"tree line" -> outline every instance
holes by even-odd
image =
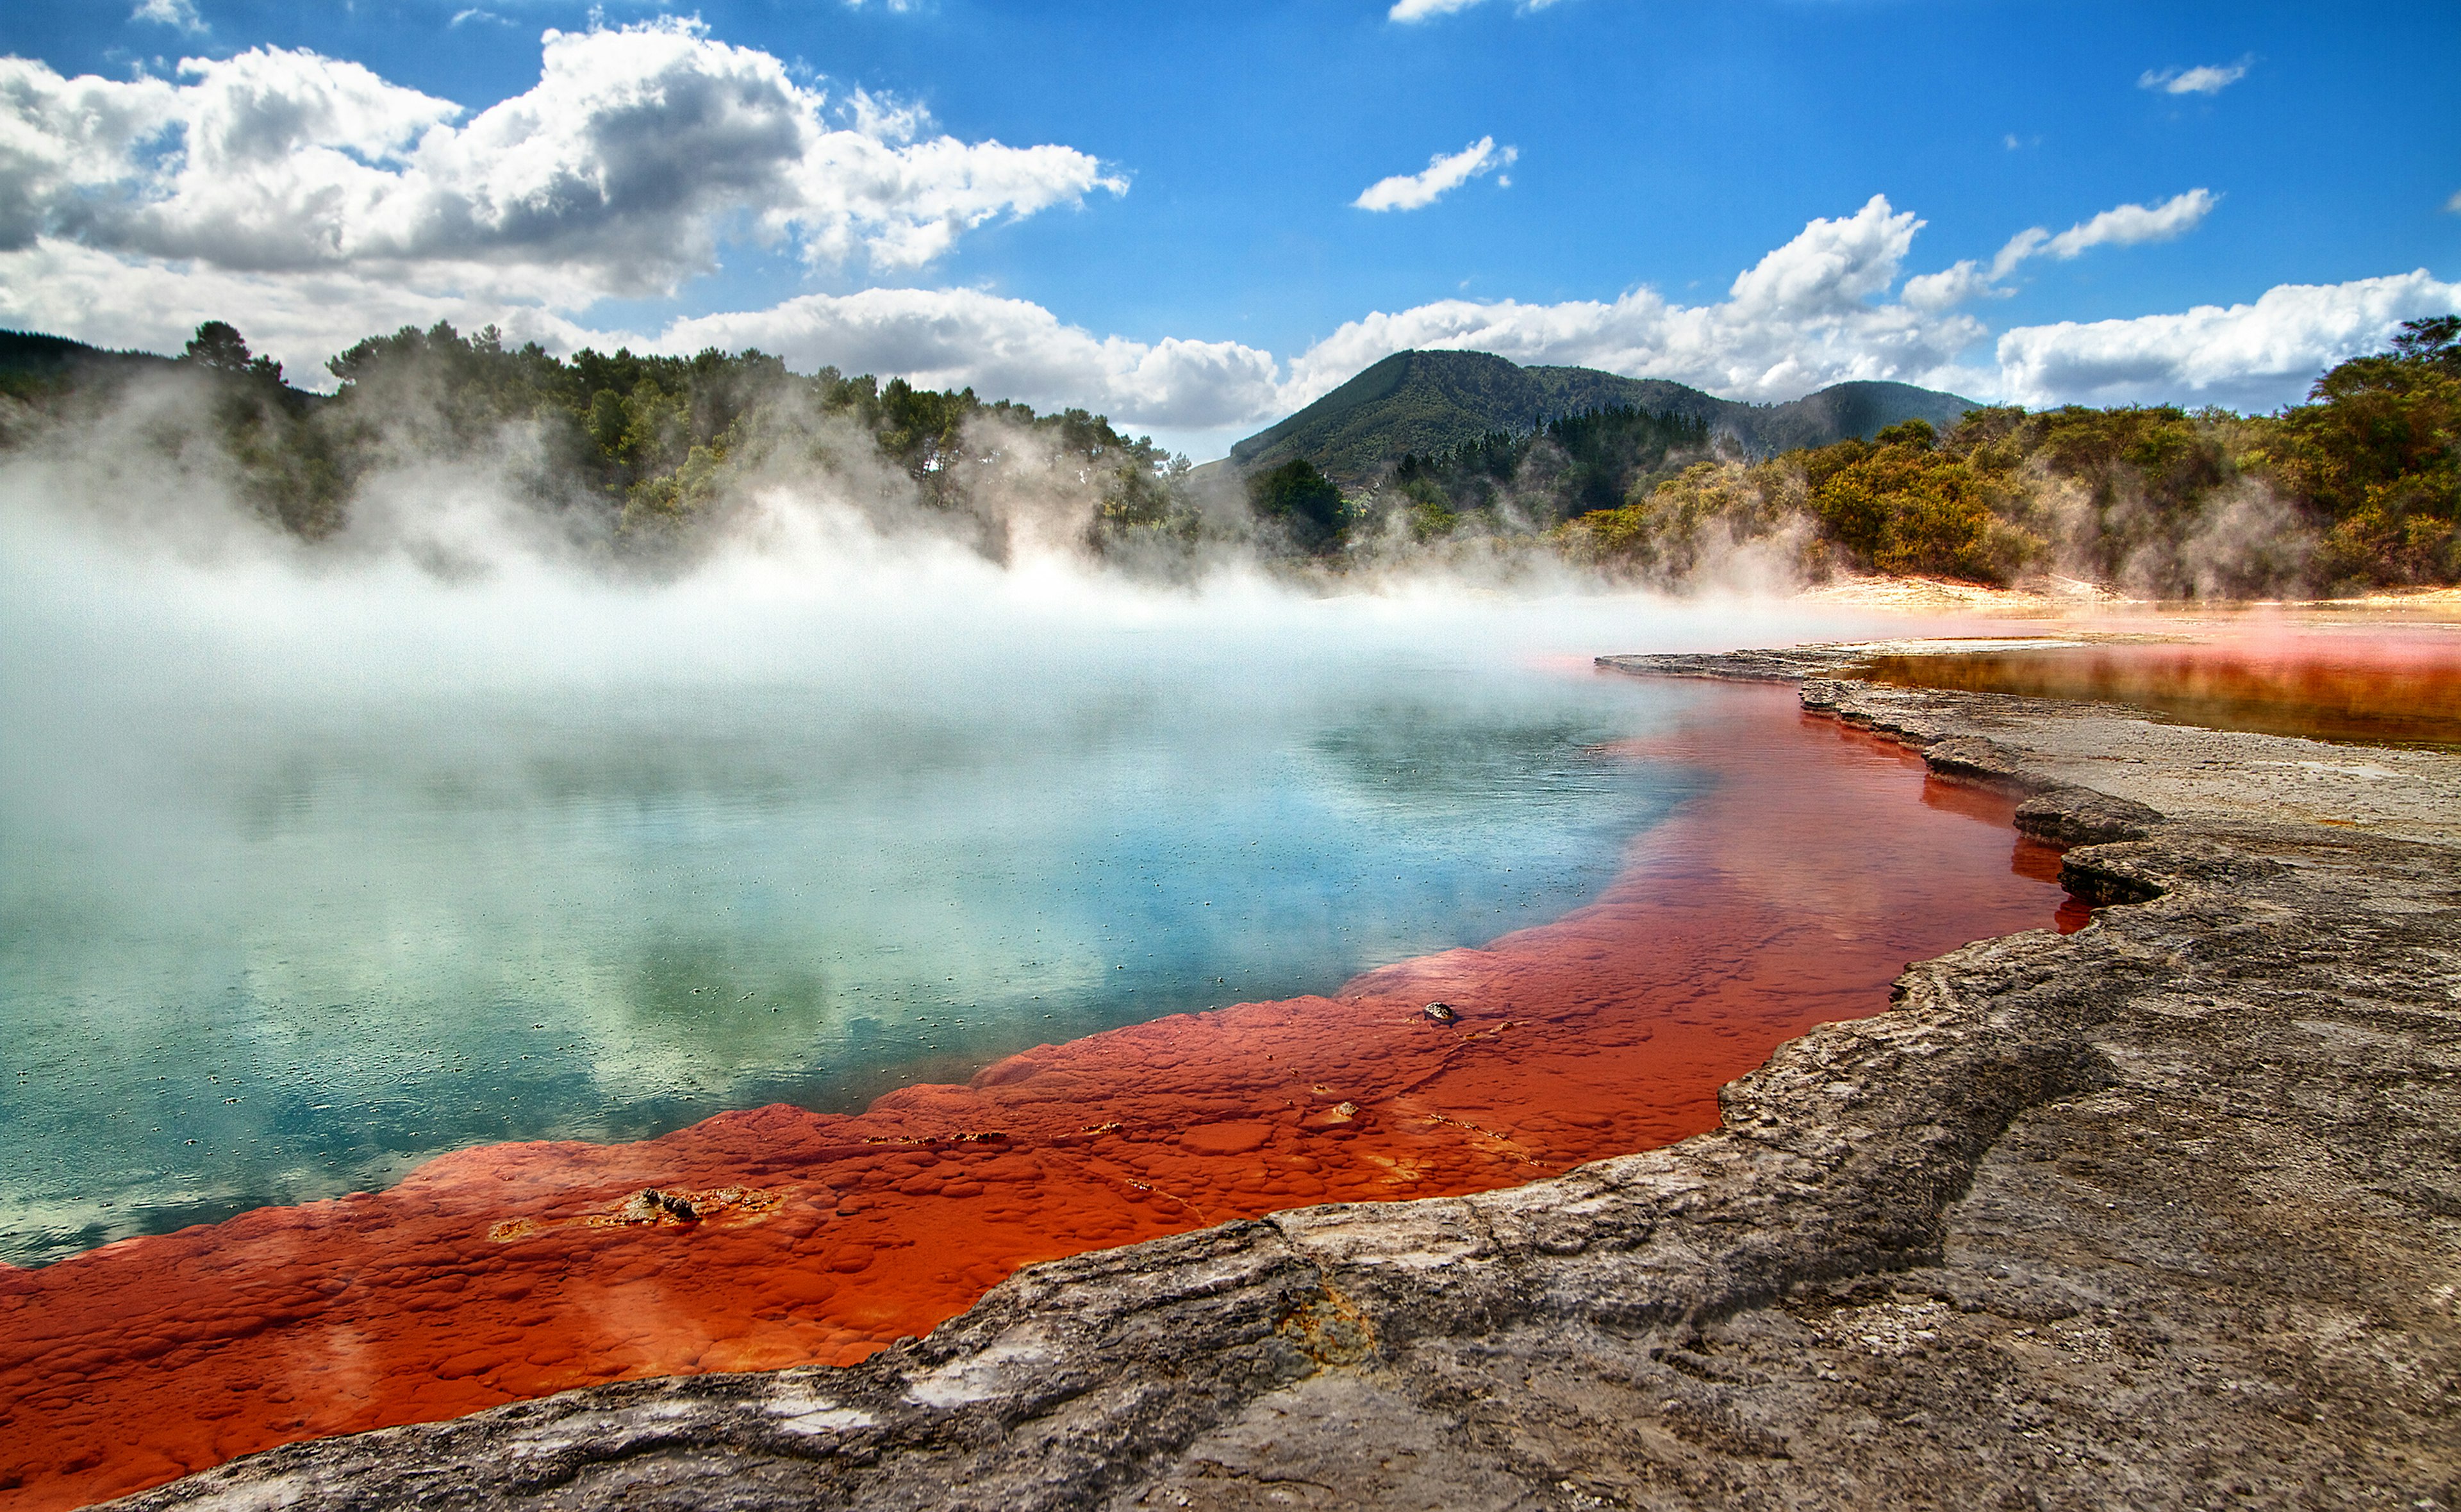
[[[946,522],[997,557],[1021,499],[1036,500],[1081,549],[1121,564],[1184,570],[1225,543],[1319,573],[1419,561],[1560,556],[1611,576],[1681,587],[1747,553],[1763,566],[1812,581],[1842,571],[1929,575],[1995,585],[2057,572],[2150,597],[2242,597],[2461,582],[2461,315],[2407,322],[2386,351],[2340,363],[2316,381],[2305,402],[2266,416],[2166,406],[1974,409],[1943,435],[1922,419],[1754,464],[1726,454],[1702,421],[1630,408],[1600,408],[1400,458],[1374,484],[1346,494],[1303,458],[1243,479],[1199,476],[1181,458],[1079,408],[1055,413],[826,368],[806,377],[759,350],[671,356],[583,351],[565,356],[443,324],[364,339],[330,360],[332,394],[301,392],[225,321],[203,324],[180,359],[59,364],[0,379],[0,445],[27,445],[46,428],[101,413],[138,384],[171,382],[193,401],[182,417],[154,415],[139,440],[175,453],[205,431],[240,496],[279,527],[311,543],[341,532],[369,479],[426,458],[487,458],[498,481],[618,555],[661,561],[710,539],[749,486],[827,473],[842,492]]]
[[[1016,487],[1021,465],[1083,502],[1080,543],[1100,555],[1188,534],[1197,522],[1175,487],[1188,462],[1081,408],[1042,415],[1024,405],[825,369],[806,377],[759,350],[670,356],[583,350],[561,359],[534,342],[511,346],[493,326],[467,336],[447,323],[366,338],[328,361],[333,394],[299,391],[228,322],[206,321],[175,363],[67,365],[0,385],[14,413],[0,410],[0,444],[26,444],[47,425],[96,418],[148,383],[183,389],[199,410],[137,424],[139,438],[175,451],[193,438],[178,429],[184,419],[210,433],[239,494],[271,522],[310,543],[337,534],[366,481],[389,469],[434,458],[488,458],[498,484],[540,507],[572,516],[615,553],[653,557],[684,549],[722,522],[731,492],[760,478],[831,473],[851,490],[989,525],[999,513],[983,495],[991,486]]]
[[[1680,582],[1722,553],[1751,544],[1775,550],[1813,578],[1840,568],[2006,585],[2031,573],[2057,572],[2149,597],[2238,597],[2461,583],[2461,315],[2406,322],[2387,351],[2341,362],[2314,383],[2306,402],[2267,416],[2164,406],[1974,409],[1944,436],[1920,419],[1882,430],[1874,437],[1789,453],[1756,466],[1723,459],[1701,460],[1670,478],[1637,481],[1619,506],[1581,515],[1553,533],[1566,554],[1627,575]]]

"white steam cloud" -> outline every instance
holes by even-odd
[[[1466,182],[1509,165],[1518,159],[1518,148],[1508,146],[1498,149],[1491,136],[1487,136],[1457,153],[1433,155],[1427,168],[1417,174],[1386,177],[1367,188],[1352,202],[1355,207],[1376,212],[1422,208]],[[1498,182],[1509,184],[1509,179],[1500,179]]]
[[[994,650],[1004,660],[1041,645],[1029,621],[1127,631],[1149,652],[1177,643],[1151,633],[1175,623],[1203,634],[1243,621],[1276,639],[1322,595],[1265,564],[1241,508],[1209,523],[1198,553],[1161,575],[1088,546],[1087,530],[1109,481],[1042,435],[989,414],[971,421],[956,461],[962,492],[940,499],[880,454],[852,417],[802,410],[783,414],[694,527],[700,544],[680,554],[627,556],[609,513],[523,490],[559,468],[554,441],[526,419],[475,440],[439,420],[439,395],[402,387],[369,415],[371,471],[356,479],[340,531],[310,545],[271,522],[254,501],[245,470],[217,444],[220,401],[208,386],[168,373],[136,378],[110,405],[42,424],[21,415],[0,476],[0,602],[190,603],[216,623],[288,650],[261,668],[198,669],[203,676],[249,675],[268,692],[310,669],[326,640],[281,631],[304,608],[343,614],[362,633],[397,639],[401,671],[437,689],[550,678],[657,680],[697,655],[727,675],[765,676],[795,632],[834,658],[947,668]],[[1592,653],[1628,641],[1632,614],[1656,603],[1538,549],[1362,568],[1346,579],[1338,616],[1373,640],[1372,625],[1495,619],[1484,603],[1508,620],[1583,623],[1577,636],[1544,632],[1549,653]],[[0,668],[23,663],[31,642],[0,637]],[[346,683],[359,677],[352,655],[338,652],[322,672]],[[1771,571],[1756,586],[1791,588],[1791,576]]]

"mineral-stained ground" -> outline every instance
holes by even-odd
[[[448,1421],[284,1447],[129,1499],[138,1507],[1607,1507],[2461,1506],[2461,758],[2166,726],[2112,708],[1875,687],[1835,677],[1851,656],[1817,652],[1609,660],[1637,673],[1803,679],[1806,705],[1904,740],[1941,772],[2026,793],[2018,823],[2065,843],[2069,888],[2102,905],[2091,927],[1987,940],[1908,969],[1892,1012],[1812,1031],[1723,1092],[1721,1130],[1523,1186],[1457,1199],[1302,1209],[1032,1267],[939,1330],[856,1366],[617,1383]]]
[[[1176,1014],[1006,1056],[964,1083],[909,1085],[852,1114],[775,1105],[733,1111],[629,1145],[540,1141],[473,1146],[435,1159],[390,1187],[119,1242],[39,1269],[0,1267],[0,1504],[12,1512],[65,1512],[287,1443],[439,1420],[619,1380],[851,1364],[955,1317],[1021,1267],[1301,1206],[1475,1194],[1676,1141],[1719,1126],[1718,1090],[1819,1023],[1883,1012],[1903,965],[1972,940],[2089,918],[2058,885],[2059,849],[2012,835],[2015,798],[1936,776],[1898,743],[1804,713],[1791,687],[1715,689],[1704,717],[1598,750],[1596,757],[1714,771],[1676,815],[1634,837],[1608,889],[1573,912],[1468,947],[1380,965],[1327,995]]]

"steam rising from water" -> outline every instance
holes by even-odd
[[[484,467],[435,459],[387,477],[339,546],[300,547],[231,506],[202,469],[53,452],[0,471],[0,1019],[11,1047],[0,1213],[15,1259],[50,1258],[115,1235],[385,1182],[424,1157],[483,1139],[633,1136],[776,1097],[843,1108],[916,1076],[961,1077],[999,1053],[1159,1012],[1332,987],[1360,967],[1497,933],[1577,905],[1612,874],[1621,841],[1666,812],[1697,777],[1599,756],[1598,745],[1687,716],[1688,693],[1590,677],[1590,654],[1834,633],[1804,610],[1394,579],[1349,597],[1297,592],[1231,559],[1189,587],[1143,584],[1085,561],[1057,533],[1015,532],[1005,566],[948,534],[902,526],[831,493],[773,480],[690,571],[626,578],[488,487]]]

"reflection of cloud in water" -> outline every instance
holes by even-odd
[[[1527,671],[1534,655],[1729,641],[1718,613],[1623,599],[1296,598],[1234,581],[1204,593],[1146,591],[1048,566],[1006,572],[956,560],[828,564],[751,557],[672,586],[625,587],[531,566],[456,587],[384,566],[317,575],[246,557],[201,567],[129,558],[1,511],[0,1013],[29,1075],[5,1091],[15,1139],[0,1159],[0,1222],[22,1258],[232,1209],[384,1182],[427,1155],[484,1139],[634,1136],[764,1099],[846,1107],[914,1076],[958,1076],[1010,1050],[1161,1012],[1332,986],[1361,966],[1491,935],[1563,910],[1606,880],[1621,840],[1682,795],[1683,773],[1582,753],[1681,716],[1688,691]]]
[[[1758,822],[1725,831],[1715,854],[1702,859],[1737,894],[1752,897],[1791,917],[1811,922],[1837,940],[1862,940],[1895,917],[1905,899],[1925,892],[1924,857],[1881,843],[1837,847],[1808,847],[1800,837],[1820,832],[1834,796],[1822,782],[1802,780],[1799,767],[1788,768],[1784,752],[1745,750],[1721,754],[1721,765],[1730,781],[1751,784]],[[1890,742],[1822,720],[1821,734],[1918,770],[1920,759]]]

